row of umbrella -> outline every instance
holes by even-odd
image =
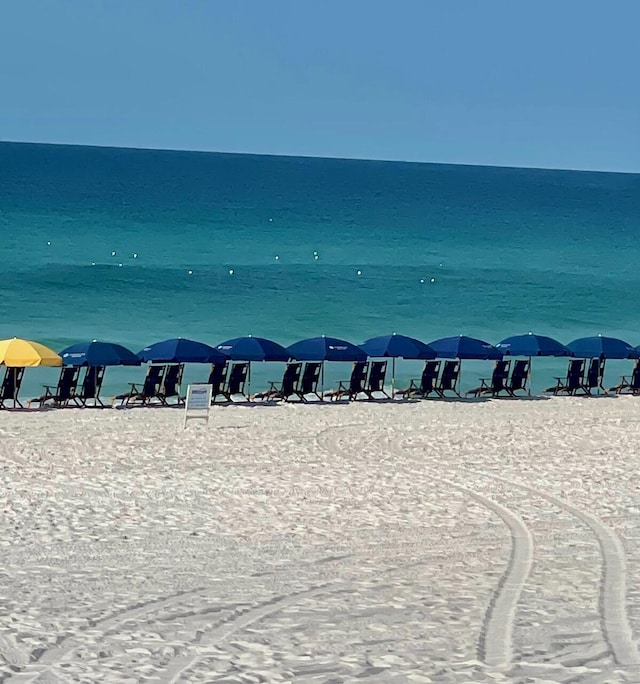
[[[213,347],[204,343],[182,338],[169,339],[147,346],[136,354],[120,344],[96,341],[74,344],[58,353],[39,343],[18,339],[0,341],[0,364],[8,366],[58,366],[62,365],[89,366],[106,366],[113,365],[136,366],[147,362],[170,363],[214,363],[229,360],[250,361],[364,361],[369,357],[382,357],[424,360],[438,358],[499,360],[505,356],[540,356],[627,359],[640,357],[640,346],[635,348],[622,340],[601,335],[577,339],[565,346],[555,339],[531,333],[507,338],[495,345],[479,339],[462,335],[438,339],[427,344],[416,338],[395,334],[372,338],[359,345],[337,338],[323,336],[302,340],[286,347],[265,338],[249,336],[235,338]]]

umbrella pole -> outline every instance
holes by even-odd
[[[533,366],[532,365],[532,357],[529,357],[529,383],[528,394],[530,398],[532,395],[532,379],[533,381],[532,370]]]
[[[324,393],[324,361],[322,361],[321,366],[321,397],[323,397]]]

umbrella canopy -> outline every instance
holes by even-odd
[[[496,345],[496,348],[506,356],[523,356],[527,357],[542,356],[550,356],[557,357],[572,356],[572,352],[564,345],[558,341],[550,337],[538,335],[529,332],[529,334],[513,336],[504,339]]]
[[[94,341],[78,343],[65,348],[60,353],[64,365],[79,366],[114,366],[118,365],[129,366],[139,366],[142,362],[133,352],[121,345],[113,343]]]
[[[619,339],[598,335],[596,336],[581,338],[574,340],[566,346],[577,358],[594,358],[598,357],[616,359],[639,358],[640,352],[624,341]]]
[[[436,358],[436,354],[434,350],[423,342],[414,338],[394,333],[392,335],[382,336],[371,338],[365,341],[360,347],[369,357],[386,357],[423,360]]]
[[[368,355],[361,348],[347,341],[337,338],[321,336],[322,337],[310,338],[299,341],[288,347],[289,355],[293,358],[302,361],[366,361]]]
[[[206,344],[183,338],[173,338],[150,345],[141,350],[137,355],[142,362],[178,363],[218,363],[226,361],[228,357],[220,351]]]
[[[62,366],[62,358],[53,350],[37,342],[16,338],[0,341],[0,364],[13,367],[22,367],[45,366],[53,367]]]
[[[463,359],[496,360],[502,359],[502,352],[489,343],[479,339],[460,335],[460,336],[441,338],[427,344],[435,351],[438,358]]]
[[[242,361],[280,361],[285,362],[289,360],[291,356],[290,352],[284,347],[278,343],[268,339],[250,336],[231,339],[216,346],[216,348],[233,360]]]

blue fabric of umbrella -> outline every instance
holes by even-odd
[[[551,337],[534,334],[530,332],[528,334],[513,336],[504,339],[496,345],[496,348],[506,356],[523,356],[527,357],[544,356],[563,357],[572,356],[572,352],[564,345]]]
[[[175,363],[220,363],[225,361],[229,358],[220,351],[206,344],[184,338],[172,338],[147,346],[136,355],[144,362]]]
[[[231,339],[216,346],[216,348],[233,360],[244,361],[272,361],[285,362],[289,360],[291,356],[290,352],[286,348],[274,341],[260,337],[246,336]]]
[[[393,333],[392,335],[380,336],[368,339],[363,344],[359,345],[362,350],[366,352],[369,357],[384,357],[425,360],[430,359],[435,359],[436,355],[434,350],[424,343],[417,339],[403,335]]]
[[[566,346],[577,358],[595,358],[599,357],[613,359],[634,359],[640,357],[640,352],[629,344],[621,339],[598,335],[596,336],[581,338],[574,340]]]
[[[134,353],[125,347],[118,344],[93,340],[94,341],[78,343],[67,347],[60,352],[64,365],[77,366],[139,366],[142,362]]]
[[[367,361],[367,354],[362,349],[350,342],[337,338],[322,336],[320,337],[310,338],[299,341],[288,347],[288,351],[291,357],[300,361]]]
[[[498,360],[503,358],[502,352],[488,342],[475,338],[462,335],[453,337],[441,338],[427,344],[434,350],[438,358],[461,359]]]

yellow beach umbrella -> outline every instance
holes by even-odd
[[[62,358],[53,350],[37,342],[16,338],[11,339],[0,340],[0,364],[13,367],[22,367],[45,366],[55,367],[62,366]]]

